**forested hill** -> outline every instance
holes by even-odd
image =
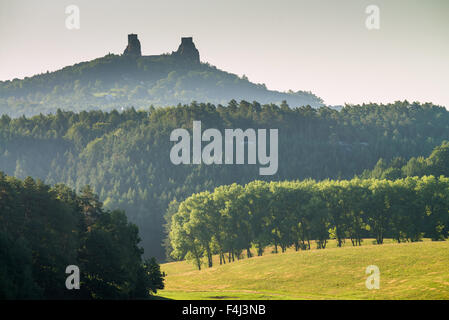
[[[411,158],[408,161],[402,157],[396,157],[388,161],[380,158],[375,167],[371,170],[365,170],[361,176],[364,178],[391,179],[398,179],[413,176],[435,175],[437,177],[442,175],[449,176],[449,141],[445,141],[442,145],[436,147],[428,157],[420,156]]]
[[[310,107],[292,108],[285,104],[280,106],[231,101],[226,107],[195,103],[178,107],[150,108],[145,111],[137,111],[131,108],[124,111],[58,112],[52,115],[39,115],[31,118],[21,117],[12,119],[5,115],[0,118],[0,170],[20,178],[31,176],[42,179],[51,184],[65,183],[78,190],[89,183],[107,208],[123,208],[132,222],[138,225],[146,256],[165,256],[162,248],[164,215],[170,202],[175,198],[180,202],[193,193],[212,189],[217,186],[236,182],[241,184],[258,179],[275,180],[350,178],[374,166],[380,158],[388,160],[399,156],[407,159],[411,157],[430,154],[434,147],[449,139],[449,112],[444,108],[428,104],[409,103],[405,101],[387,105],[346,106],[340,112],[326,107],[315,109]],[[259,165],[173,165],[170,161],[170,150],[173,145],[169,137],[173,129],[184,127],[191,132],[193,120],[202,120],[202,129],[215,128],[222,131],[226,128],[279,129],[279,169],[275,176],[259,176]]]
[[[206,63],[193,63],[189,60],[182,59],[175,55],[146,56],[134,57],[109,54],[104,57],[70,66],[54,72],[37,75],[29,78],[0,82],[0,114],[7,114],[14,117],[25,115],[29,116],[40,114],[54,113],[59,108],[65,110],[75,111],[99,109],[104,111],[124,108],[132,106],[138,109],[142,107],[174,105],[188,103],[195,101],[206,101],[217,104],[225,104],[232,99],[256,100],[262,103],[279,103],[285,99],[291,106],[301,106],[310,105],[314,107],[323,106],[322,99],[309,92],[300,91],[284,93],[267,89],[264,84],[254,84],[247,79],[218,69]]]

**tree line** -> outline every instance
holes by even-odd
[[[22,181],[0,172],[0,299],[144,299],[163,288],[163,275],[155,259],[142,259],[143,249],[138,246],[140,241],[137,226],[128,222],[125,213],[119,210],[105,210],[97,197],[87,185],[78,195],[66,185],[59,184],[52,187],[28,177]],[[80,290],[68,290],[65,285],[67,276],[66,269],[70,265],[76,265],[80,271]]]
[[[440,175],[449,175],[449,141],[444,141],[441,145],[437,146],[428,157],[420,156],[411,158],[407,161],[402,157],[395,157],[389,161],[387,161],[381,158],[372,170],[365,170],[359,177],[365,178],[394,179],[403,178],[409,176]]]
[[[209,267],[213,266],[213,255],[217,254],[221,264],[239,259],[245,254],[249,259],[255,254],[262,256],[266,247],[273,246],[275,254],[292,246],[297,250],[310,250],[314,242],[317,249],[325,249],[329,239],[336,239],[337,246],[341,247],[345,241],[350,240],[353,246],[361,246],[364,238],[374,238],[377,244],[382,244],[385,238],[393,238],[396,242],[421,241],[425,236],[435,241],[447,239],[449,231],[449,178],[443,177],[425,176],[420,178],[412,177],[395,180],[363,179],[355,178],[351,180],[328,180],[317,182],[313,180],[274,182],[254,181],[244,185],[236,184],[221,186],[210,192],[206,191],[193,194],[179,204],[172,202],[168,227],[172,258],[178,260],[191,259],[200,270],[204,262]]]

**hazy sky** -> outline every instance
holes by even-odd
[[[389,102],[406,99],[410,101],[432,102],[449,107],[449,0],[443,0],[257,0],[129,0],[125,1],[109,0],[38,0],[0,0],[0,80],[24,77],[103,56],[109,52],[121,54],[126,46],[128,33],[137,33],[141,42],[143,55],[157,54],[176,50],[182,36],[193,36],[202,60],[227,71],[246,76],[253,82],[264,83],[272,90],[309,90],[323,98],[327,104],[375,102]],[[80,30],[69,30],[65,27],[66,5],[76,4],[80,10]],[[380,30],[368,30],[364,24],[368,14],[364,12],[368,5],[377,5],[380,9]]]

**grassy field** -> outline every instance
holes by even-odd
[[[372,240],[365,240],[361,247],[352,247],[347,242],[344,248],[336,248],[335,243],[330,243],[328,248],[321,250],[299,251],[289,250],[285,253],[273,254],[268,253],[263,256],[240,260],[220,266],[217,260],[213,268],[205,268],[199,272],[190,262],[178,262],[162,264],[161,269],[166,272],[166,288],[157,294],[162,298],[192,300],[211,299],[449,299],[449,242],[425,242],[395,244],[390,242],[383,245],[372,245]],[[367,290],[365,283],[367,276],[364,271],[368,265],[377,265],[380,270],[380,290]]]

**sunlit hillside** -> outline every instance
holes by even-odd
[[[372,245],[372,241],[366,239],[362,247],[352,247],[348,242],[344,248],[335,248],[335,243],[330,243],[330,248],[322,250],[298,251],[291,250],[281,254],[272,254],[241,260],[221,266],[217,263],[210,269],[196,270],[193,264],[184,261],[164,264],[160,267],[167,273],[165,290],[158,293],[160,297],[175,299],[379,299],[449,299],[449,275],[447,271],[449,263],[449,242],[434,242],[428,241],[413,243],[390,243],[382,245]],[[369,265],[377,265],[380,270],[380,289],[368,290],[365,283],[369,275],[364,272]]]

